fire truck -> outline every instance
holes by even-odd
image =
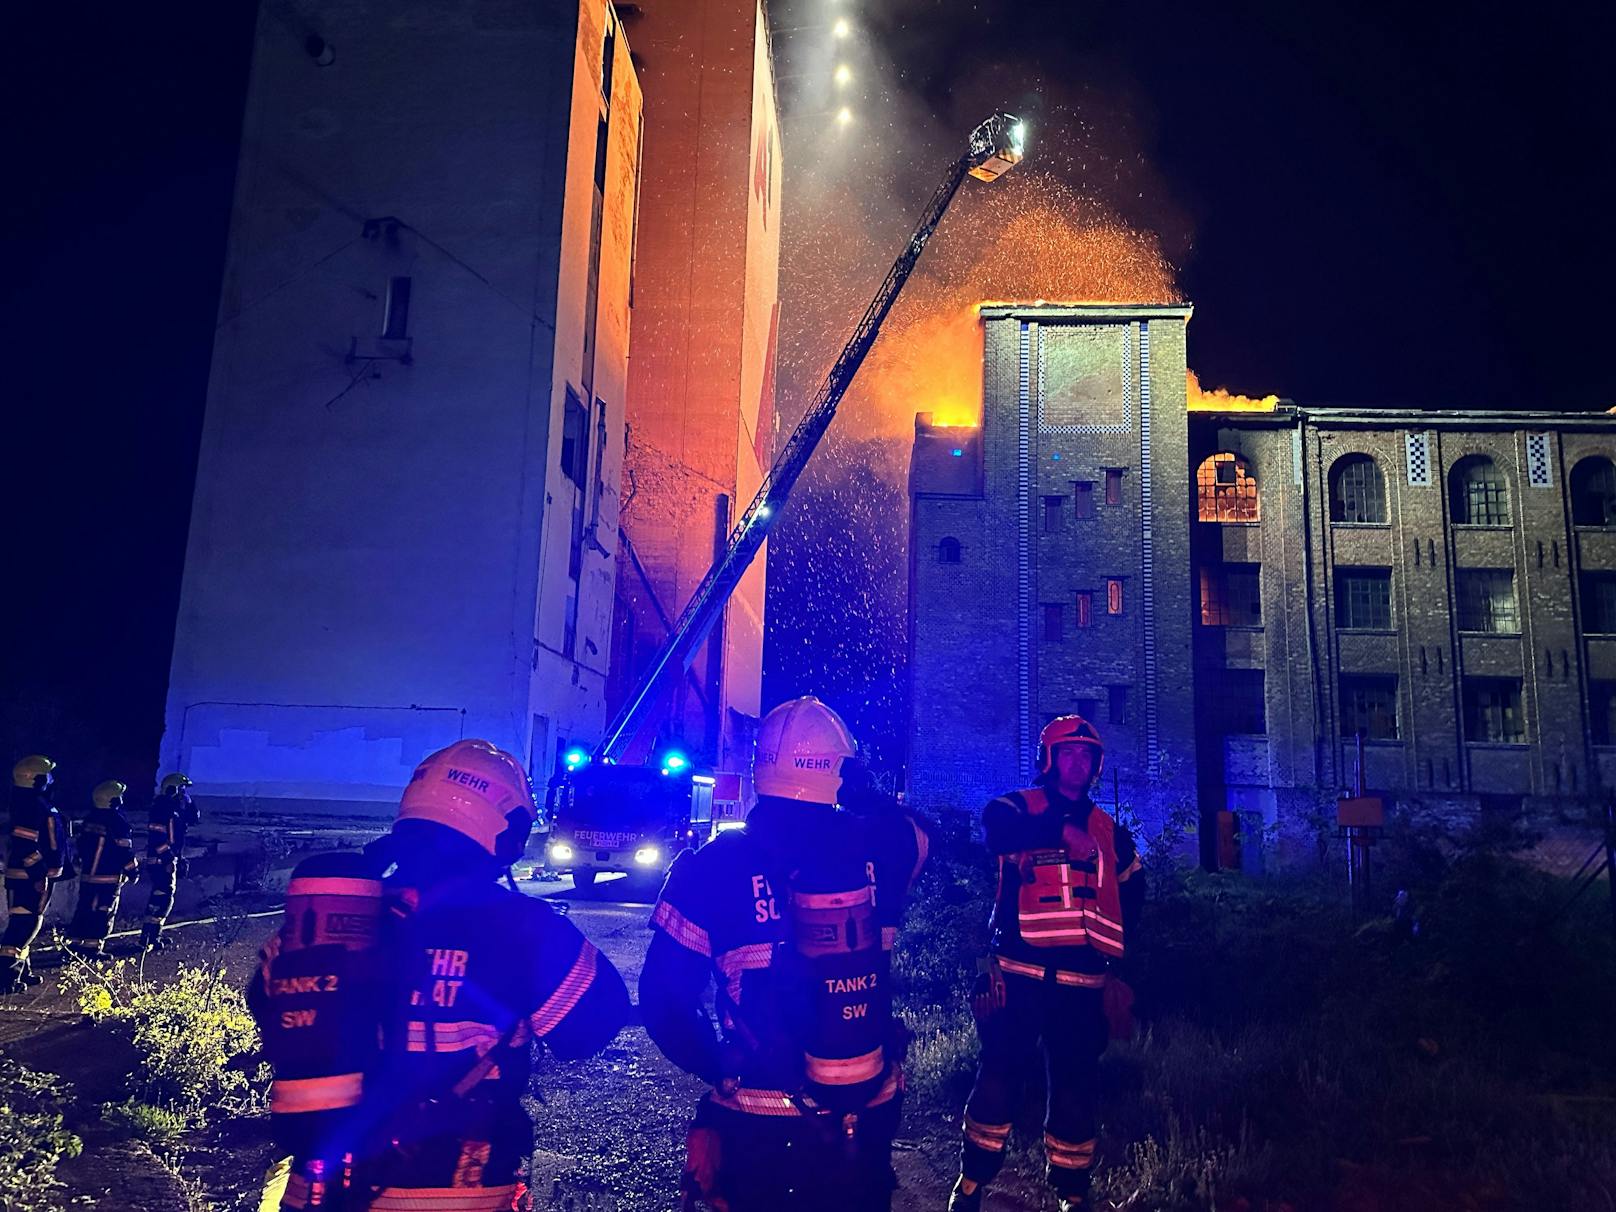
[[[576,885],[589,886],[603,870],[651,875],[662,872],[680,850],[701,844],[720,829],[745,820],[739,776],[731,772],[698,773],[681,751],[665,751],[645,764],[617,764],[644,729],[668,677],[684,677],[782,510],[926,246],[966,176],[992,182],[1022,160],[1026,129],[1017,117],[999,111],[971,131],[965,152],[951,163],[911,235],[727,541],[594,752],[574,748],[564,758],[566,770],[556,796],[547,856],[550,867],[572,871]]]

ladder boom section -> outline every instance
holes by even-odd
[[[991,181],[1021,159],[1022,127],[1011,115],[996,114],[973,131],[967,153],[951,164],[911,234],[841,352],[729,536],[728,543],[695,590],[668,637],[607,730],[596,756],[615,758],[638,731],[668,671],[676,667],[681,675],[716,625],[730,597],[762,547],[796,483],[833,420],[839,406],[932,235],[967,174]]]

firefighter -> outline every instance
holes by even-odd
[[[51,798],[56,763],[41,755],[30,755],[14,764],[10,811],[10,825],[5,877],[9,918],[0,939],[0,994],[10,994],[41,983],[42,978],[32,972],[29,962],[29,948],[39,933],[56,881],[63,877],[66,841],[60,815]]]
[[[68,932],[70,947],[82,956],[97,961],[107,958],[106,943],[111,934],[123,886],[138,881],[140,863],[133,846],[131,825],[124,811],[124,798],[128,789],[124,783],[111,779],[98,785],[92,793],[92,809],[78,827],[78,851],[82,861],[78,902]]]
[[[1037,786],[995,798],[983,811],[987,847],[998,863],[998,881],[987,956],[972,997],[981,1046],[978,1074],[965,1110],[962,1166],[948,1205],[951,1212],[977,1212],[985,1189],[999,1172],[1022,1084],[1039,1063],[1046,1067],[1048,1090],[1044,1139],[1048,1179],[1064,1212],[1090,1209],[1088,1194],[1096,1141],[1095,1096],[1098,1061],[1132,997],[1110,968],[1123,956],[1126,934],[1144,890],[1131,834],[1089,799],[1104,762],[1102,740],[1090,722],[1073,714],[1050,721],[1040,736]]]
[[[754,774],[758,800],[744,825],[675,860],[651,920],[653,933],[639,988],[642,1015],[651,1038],[675,1064],[710,1083],[690,1128],[684,1187],[687,1209],[698,1199],[729,1212],[834,1208],[868,1212],[889,1209],[895,1181],[889,1158],[901,1111],[904,1034],[891,1009],[890,957],[905,900],[928,855],[927,828],[902,810],[862,817],[836,808],[845,770],[855,761],[856,745],[840,717],[809,696],[776,707],[760,723]],[[701,1007],[708,982],[715,983],[719,1035]]]
[[[150,813],[145,861],[152,883],[142,926],[141,947],[147,951],[161,951],[167,944],[163,937],[163,929],[173,909],[179,880],[187,874],[189,865],[183,854],[188,831],[200,822],[200,814],[187,789],[193,785],[188,775],[175,772],[164,777]]]
[[[252,998],[278,1075],[270,1096],[278,1137],[295,1150],[283,1207],[343,1207],[489,1212],[513,1207],[520,1167],[532,1152],[532,1131],[521,1098],[527,1093],[534,1041],[564,1060],[595,1055],[616,1035],[631,1013],[627,991],[615,967],[552,907],[497,883],[522,852],[538,811],[521,763],[484,740],[466,740],[428,756],[415,770],[391,832],[360,856],[326,856],[361,868],[301,869],[301,878],[325,882],[298,891],[317,912],[290,922],[268,946]],[[382,892],[373,954],[362,941],[376,886]],[[349,1153],[356,1155],[351,1189],[340,1179]],[[312,898],[336,896],[350,903],[318,908]],[[312,1115],[301,1131],[293,1120]]]

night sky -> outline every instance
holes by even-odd
[[[1613,267],[1605,162],[1616,145],[1607,63],[1616,15],[1573,7],[1254,1],[1228,3],[1087,4],[1066,0],[784,0],[775,6],[786,122],[786,230],[793,224],[793,137],[819,121],[808,76],[825,9],[855,15],[858,37],[892,66],[870,103],[893,98],[968,128],[985,80],[1011,93],[1022,69],[1032,88],[1003,102],[1036,115],[1050,92],[1087,122],[1096,155],[1060,158],[1064,179],[1154,234],[1195,314],[1190,358],[1205,383],[1324,404],[1584,408],[1616,405],[1599,328]],[[153,773],[216,308],[252,25],[250,3],[177,6],[35,6],[9,15],[1,75],[11,167],[4,192],[8,616],[0,731],[12,755],[42,749],[70,763],[65,790],[76,799],[110,773],[140,787]]]

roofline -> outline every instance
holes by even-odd
[[[1273,411],[1190,409],[1191,417],[1210,417],[1229,422],[1255,422],[1265,425],[1289,425],[1299,420],[1351,428],[1517,429],[1534,427],[1547,429],[1616,427],[1616,413],[1603,411],[1565,412],[1538,410],[1475,410],[1386,408],[1382,409],[1299,406],[1286,401]]]
[[[1174,318],[1188,321],[1193,313],[1193,303],[1039,302],[1028,303],[995,303],[978,305],[978,312],[982,319],[998,319],[1016,317],[1040,319],[1115,319]]]

